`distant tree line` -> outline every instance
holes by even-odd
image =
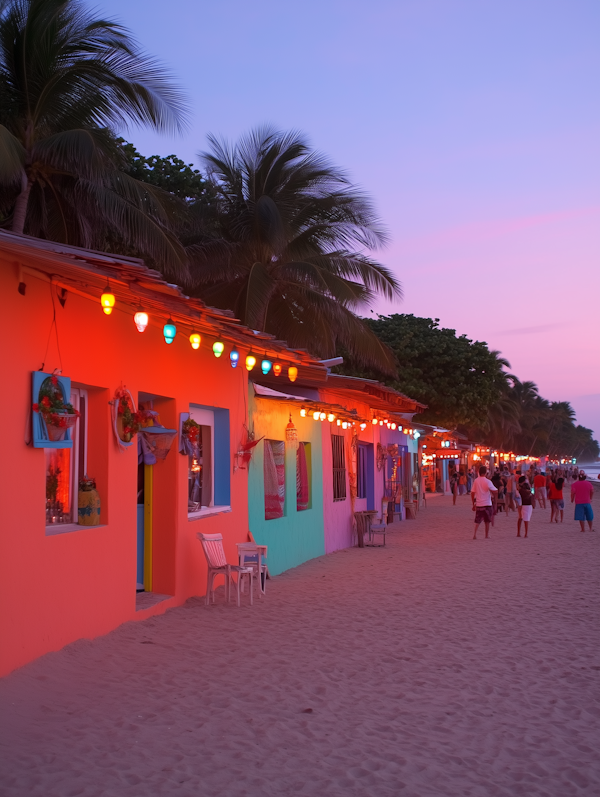
[[[439,327],[439,319],[421,318],[405,314],[397,314],[364,321],[394,354],[397,377],[386,377],[377,371],[346,364],[335,369],[346,374],[379,379],[425,404],[429,408],[418,418],[424,422],[458,430],[468,435],[469,439],[501,449],[536,456],[549,454],[553,458],[577,458],[584,461],[596,460],[600,454],[600,448],[591,430],[576,424],[574,411],[568,402],[550,402],[540,396],[536,385],[529,381],[523,382],[507,371],[509,363],[483,342],[471,340],[464,335],[457,336],[455,330]]]

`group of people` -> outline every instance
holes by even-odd
[[[569,476],[574,479],[571,485],[571,503],[575,503],[575,520],[580,521],[581,531],[585,532],[585,522],[592,533],[593,511],[592,506],[593,488],[583,470],[575,469],[566,475],[562,469],[548,470],[544,473],[532,467],[524,474],[518,469],[513,472],[506,465],[502,470],[496,469],[491,479],[488,478],[488,468],[482,465],[479,469],[479,476],[473,480],[471,490],[475,523],[473,540],[477,538],[477,532],[481,523],[485,523],[485,537],[488,538],[489,530],[500,507],[504,509],[507,515],[512,510],[518,512],[517,537],[521,537],[521,530],[524,526],[524,537],[528,537],[529,525],[535,505],[546,508],[546,500],[550,500],[551,510],[550,522],[563,522],[564,514],[563,488]]]

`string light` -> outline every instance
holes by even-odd
[[[236,368],[238,364],[240,355],[239,356],[239,351],[235,350],[237,349],[232,349],[229,356],[230,358],[230,363],[232,368]]]
[[[216,358],[220,358],[224,351],[225,347],[224,343],[223,342],[218,340],[214,343],[212,348],[214,355]]]
[[[115,304],[115,297],[110,288],[109,282],[107,279],[107,284],[101,297],[101,304],[103,311],[106,315],[110,315],[112,311]]]
[[[134,322],[138,332],[143,333],[147,327],[149,322],[149,317],[140,304],[138,309],[134,315]]]
[[[397,426],[396,423],[392,422],[391,427],[392,430],[396,430]]]
[[[168,345],[172,343],[176,335],[176,327],[170,316],[167,322],[163,328],[163,333],[165,341]]]
[[[320,412],[319,417],[320,421],[324,421],[326,418],[326,413],[324,412]]]
[[[343,430],[348,428],[348,423],[345,421],[343,421],[341,425]]]
[[[360,424],[360,428],[363,432],[366,428],[367,424],[363,422],[363,423]]]
[[[255,366],[257,361],[255,356],[251,353],[249,354],[248,354],[245,360],[245,364],[247,371],[251,371],[254,367]]]
[[[261,369],[263,374],[266,375],[268,374],[272,367],[272,365],[271,361],[266,358],[262,360],[261,365]]]
[[[315,421],[319,420],[320,414],[318,410],[313,412],[313,418]]]
[[[300,416],[302,417],[306,417],[306,408],[303,406],[302,405],[300,412]]]
[[[331,423],[335,420],[335,416],[333,413],[329,413],[327,417],[327,420]]]
[[[377,426],[378,420],[375,416],[372,420],[372,424]]]
[[[288,369],[288,377],[289,379],[292,383],[296,381],[298,374],[298,368],[295,366],[290,366]]]
[[[189,338],[191,346],[195,350],[199,349],[201,342],[201,338],[200,334],[197,333],[193,331]]]
[[[342,423],[340,419],[338,418],[336,422],[337,424],[337,426],[341,426],[341,422]]]
[[[273,365],[273,372],[276,377],[280,376],[280,375],[282,371],[282,366],[280,363],[276,362]]]

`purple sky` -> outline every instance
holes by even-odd
[[[253,126],[268,122],[284,129],[298,128],[371,194],[392,236],[392,244],[379,255],[404,283],[405,300],[395,307],[381,305],[374,310],[439,317],[441,323],[501,351],[519,378],[535,380],[546,399],[572,401],[580,422],[600,432],[600,109],[598,98],[600,9],[599,0],[373,0],[305,0],[299,4],[272,0],[200,2],[193,0],[99,0],[98,9],[128,25],[145,48],[164,62],[187,92],[194,112],[190,132],[176,139],[133,129],[124,135],[145,154],[171,154],[196,162],[209,131],[234,139]]]

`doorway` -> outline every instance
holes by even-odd
[[[152,510],[153,466],[142,463],[138,463],[137,496],[137,553],[136,592],[152,592]]]

